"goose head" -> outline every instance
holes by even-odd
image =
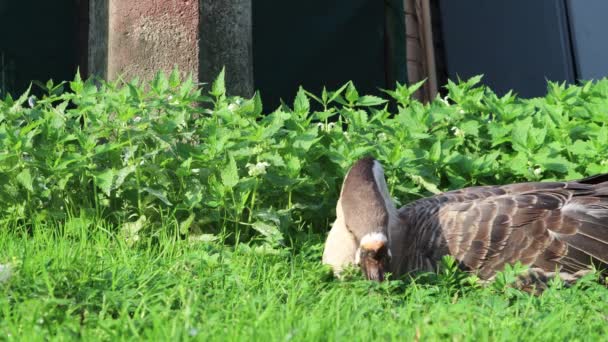
[[[352,240],[356,245],[354,260],[354,264],[359,266],[366,277],[370,280],[382,281],[389,266],[391,256],[389,227],[394,219],[394,205],[389,195],[384,176],[383,170],[379,162],[371,158],[367,157],[356,162],[348,172],[344,180],[337,209],[341,213],[344,225],[348,233],[352,234]]]

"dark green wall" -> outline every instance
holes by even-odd
[[[79,30],[79,0],[21,0],[17,1],[1,0],[0,5],[0,52],[4,52],[6,62],[10,60],[11,68],[7,75],[7,82],[9,86],[9,92],[13,95],[17,95],[23,92],[29,85],[32,80],[46,81],[51,78],[57,81],[73,79],[79,60],[78,48]]]
[[[405,46],[404,25],[394,18],[403,18],[403,10],[395,0],[312,0],[296,2],[292,1],[254,0],[253,5],[253,44],[255,88],[261,90],[264,105],[273,106],[279,105],[279,98],[290,103],[300,85],[318,95],[325,84],[329,90],[336,89],[349,80],[353,80],[360,93],[378,93],[378,88],[384,88],[396,80],[405,82],[405,50],[385,46],[385,39],[389,36],[393,39],[401,39],[395,46]],[[391,16],[387,15],[387,5],[389,11],[402,12]],[[403,61],[400,66],[395,64],[393,58]],[[385,33],[388,18],[389,27],[389,35]]]

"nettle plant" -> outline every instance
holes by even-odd
[[[176,234],[223,233],[234,241],[260,238],[275,246],[304,232],[325,232],[333,218],[338,193],[345,171],[356,159],[369,154],[382,161],[392,195],[403,203],[440,191],[478,184],[495,184],[545,179],[572,179],[608,170],[608,80],[576,86],[549,83],[547,97],[524,100],[510,93],[500,97],[479,83],[480,77],[457,83],[448,82],[447,95],[424,105],[410,97],[421,84],[408,86],[397,84],[395,89],[384,91],[388,98],[359,94],[351,81],[336,91],[324,90],[319,96],[300,89],[291,108],[287,104],[265,113],[259,93],[250,99],[226,96],[223,71],[207,91],[200,90],[190,77],[182,80],[177,69],[168,76],[159,73],[151,83],[82,81],[78,74],[71,83],[45,84],[46,94],[37,101],[27,92],[15,100],[8,96],[0,102],[0,221],[27,225],[33,221],[55,220],[60,222],[72,216],[87,215],[104,218],[135,241],[138,234],[167,229],[166,219],[171,218]]]

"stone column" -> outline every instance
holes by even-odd
[[[252,0],[200,0],[200,68],[199,79],[203,82],[210,82],[215,78],[222,68],[226,67],[226,84],[229,95],[239,95],[247,97],[252,95],[254,90],[253,75],[252,28]]]
[[[191,74],[201,82],[211,82],[216,78],[222,67],[226,67],[226,84],[230,95],[252,96],[254,89],[253,78],[252,31],[252,9],[251,0],[89,0],[89,24],[88,69],[90,75],[96,75],[106,79],[115,79],[120,76],[127,81],[137,76],[140,80],[150,80],[159,70],[170,72],[176,64],[182,72]]]
[[[141,80],[150,80],[159,71],[170,72],[176,64],[182,72],[198,76],[198,31],[199,19],[198,0],[90,0],[89,67],[90,72],[108,79],[114,79],[121,77],[127,80],[137,77]]]
[[[88,52],[87,65],[88,74],[97,76],[104,79],[107,77],[108,61],[108,19],[109,0],[89,0],[89,7],[88,20],[89,24],[88,33],[88,41],[87,48]]]

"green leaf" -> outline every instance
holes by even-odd
[[[352,81],[348,83],[345,94],[345,98],[349,103],[353,104],[359,99],[359,95]]]
[[[222,183],[226,188],[231,189],[237,185],[239,180],[238,170],[235,159],[232,155],[229,155],[228,163],[223,169],[221,175],[221,179]]]
[[[361,97],[356,101],[356,105],[364,107],[375,106],[383,104],[387,102],[387,100],[381,98],[376,96],[368,95],[366,95]]]
[[[216,97],[218,97],[222,96],[226,94],[225,81],[225,68],[222,68],[220,72],[215,80],[212,84],[212,88],[210,94]]]
[[[426,79],[424,79],[420,81],[412,85],[411,85],[407,88],[410,95],[415,93],[426,81]]]
[[[295,148],[300,149],[304,151],[308,151],[312,146],[314,144],[320,139],[316,137],[318,134],[316,129],[314,130],[310,130],[307,132],[303,134],[298,135],[295,139],[292,145]]]
[[[345,90],[348,85],[348,83],[342,86],[337,90],[331,93],[331,95],[327,103],[331,103],[336,100],[340,97],[341,93]]]
[[[442,141],[438,140],[432,145],[430,152],[429,153],[429,159],[434,162],[438,162],[440,160],[441,156],[441,142]]]
[[[115,174],[115,169],[107,169],[107,170],[94,174],[94,179],[96,184],[103,192],[105,194],[109,197],[112,190],[113,185],[113,181]]]
[[[117,171],[112,186],[112,190],[120,188],[120,187],[124,182],[127,176],[132,173],[135,172],[136,168],[134,165],[129,165]]]
[[[160,200],[165,204],[168,206],[173,206],[173,204],[169,201],[164,193],[159,190],[154,189],[149,187],[145,187],[141,190],[144,192],[146,192]]]
[[[468,120],[470,121],[466,121],[459,127],[466,135],[471,136],[478,137],[479,133],[479,124],[478,122],[473,120]]]
[[[300,87],[294,101],[294,112],[299,113],[297,114],[303,115],[308,113],[310,109],[310,105],[308,97],[307,98],[306,93],[302,87]]]
[[[175,88],[179,86],[181,80],[180,79],[180,73],[177,66],[175,66],[172,71],[169,77],[168,83],[171,88]]]
[[[185,235],[187,235],[189,232],[191,226],[195,218],[195,214],[193,213],[191,213],[188,217],[188,218],[183,221],[180,222],[179,226],[179,230],[180,234]]]
[[[27,169],[23,169],[16,177],[16,180],[26,189],[30,192],[33,192],[33,180],[29,169],[25,168]]]
[[[528,151],[528,133],[531,126],[532,128],[532,118],[526,118],[526,119],[519,121],[515,123],[513,128],[511,137],[512,141],[512,145],[515,150],[523,152]]]
[[[77,68],[77,71],[73,81],[71,82],[70,83],[70,89],[75,93],[81,93],[83,89],[83,84],[79,70],[79,68]]]
[[[421,176],[417,175],[411,175],[412,180],[416,183],[421,185],[422,186],[428,191],[434,194],[438,194],[442,191],[434,184],[428,181]]]
[[[263,111],[263,106],[261,96],[259,91],[257,92],[256,92],[253,99],[254,103],[254,107],[252,115],[256,116],[256,117],[261,115]]]
[[[282,241],[283,237],[280,231],[276,225],[272,225],[261,221],[257,221],[253,223],[252,228],[265,237],[269,242],[276,243]]]
[[[597,153],[594,146],[591,142],[587,141],[577,140],[571,145],[566,147],[570,152],[576,156],[583,157],[592,157],[596,155]]]

